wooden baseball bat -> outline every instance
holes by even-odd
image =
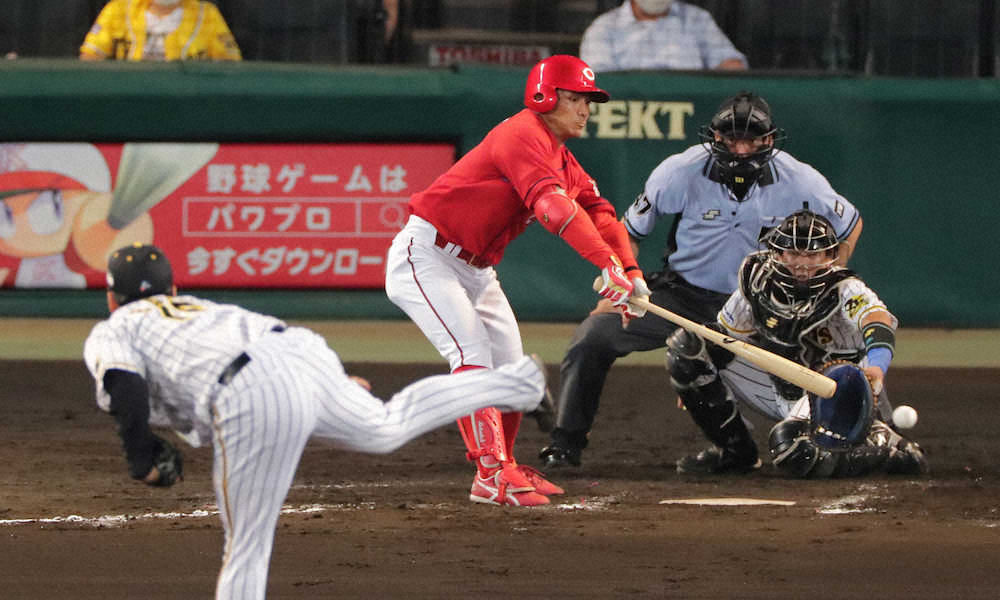
[[[664,308],[654,304],[643,298],[630,298],[629,303],[637,307],[644,309],[732,352],[743,359],[808,391],[825,398],[832,397],[836,390],[836,384],[834,380],[783,357],[743,341],[731,337],[683,317]],[[601,278],[597,278],[594,283],[594,291],[599,291],[603,285]]]

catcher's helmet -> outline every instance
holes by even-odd
[[[107,289],[113,292],[119,305],[123,305],[135,300],[154,295],[171,293],[173,286],[172,270],[166,255],[158,247],[137,243],[114,250],[109,259],[107,274]]]
[[[725,182],[730,185],[751,183],[757,179],[767,163],[779,151],[786,139],[786,135],[783,129],[776,128],[773,124],[770,106],[763,98],[751,92],[742,91],[721,104],[709,125],[701,127],[698,134],[703,144],[714,157]],[[752,139],[767,138],[763,147],[755,152],[744,154],[737,154],[731,151],[723,139]]]
[[[831,282],[839,243],[832,224],[825,218],[804,208],[785,218],[780,225],[768,234],[767,241],[771,266],[770,280],[773,285],[772,295],[784,300],[788,304],[813,300],[820,296]],[[786,251],[805,257],[793,264],[787,260]]]
[[[582,59],[569,55],[554,55],[539,62],[533,67],[527,79],[524,96],[524,105],[528,108],[540,113],[546,113],[555,108],[558,100],[557,88],[590,95],[592,102],[604,103],[610,99],[610,94],[595,86],[595,73]]]

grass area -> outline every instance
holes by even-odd
[[[345,362],[375,361],[394,362],[437,362],[443,360],[414,324],[408,321],[326,321],[293,321],[289,324],[306,326],[323,335]],[[1000,329],[964,330],[929,329],[901,329],[897,335],[897,354],[893,361],[894,366],[949,367],[1000,367]],[[18,318],[2,320],[3,335],[0,339],[0,359],[82,360],[83,342],[96,321],[87,319],[36,319]],[[559,363],[576,324],[527,322],[520,324],[526,352],[537,352],[548,363]],[[658,350],[634,353],[620,360],[618,364],[627,365],[663,364],[663,352]]]

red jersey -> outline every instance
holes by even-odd
[[[409,205],[411,212],[434,225],[443,237],[477,255],[492,265],[499,263],[508,244],[534,220],[534,205],[541,190],[553,184],[563,188],[597,223],[597,214],[603,213],[601,221],[616,219],[614,206],[600,195],[595,182],[582,168],[567,147],[556,138],[535,112],[524,109],[493,128],[484,139],[423,191],[412,195]]]

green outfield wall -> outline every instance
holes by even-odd
[[[863,79],[704,74],[619,73],[600,75],[597,82],[614,96],[610,104],[596,106],[587,137],[569,142],[571,149],[621,212],[639,192],[649,171],[664,157],[697,142],[697,128],[708,121],[721,99],[742,89],[752,89],[771,101],[777,123],[790,133],[786,151],[818,168],[863,213],[865,233],[851,262],[907,326],[1000,327],[1000,232],[1000,196],[994,183],[1000,164],[1000,80]],[[526,70],[500,67],[448,70],[265,64],[134,64],[17,60],[0,62],[0,141],[453,141],[465,153],[493,126],[519,109]],[[534,227],[512,244],[498,274],[519,317],[528,320],[570,321],[583,317],[595,299],[589,285],[596,271],[543,229]],[[205,291],[208,295],[292,318],[402,318],[380,291],[324,291]],[[96,292],[0,291],[0,316],[99,316],[103,311],[102,295]],[[663,223],[641,249],[640,263],[647,269],[657,268],[669,223]]]

